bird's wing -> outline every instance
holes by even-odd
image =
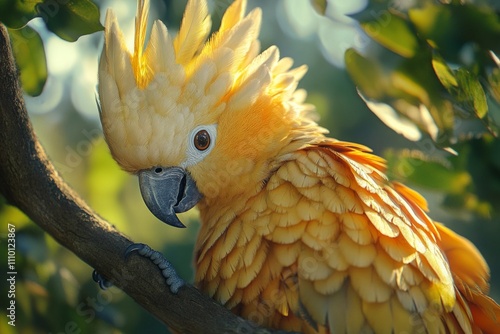
[[[426,215],[427,203],[418,193],[398,183],[390,183],[385,177],[385,162],[361,145],[330,140],[323,142],[290,155],[266,185],[268,208],[271,212],[266,239],[271,242],[270,248],[287,248],[277,259],[284,268],[290,269],[290,263],[295,263],[298,300],[290,303],[293,313],[298,314],[318,329],[323,325],[333,333],[357,333],[369,329],[379,333],[424,332],[428,333],[461,332],[468,333],[479,329],[473,323],[478,312],[499,329],[493,315],[498,314],[498,306],[486,296],[488,275],[484,260],[472,244],[441,225],[437,225]],[[476,312],[477,307],[491,311]]]

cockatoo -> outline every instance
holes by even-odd
[[[103,131],[113,157],[125,171],[138,175],[142,196],[150,211],[166,224],[183,227],[176,215],[198,205],[201,225],[195,248],[195,284],[202,291],[235,313],[264,327],[313,333],[500,333],[500,308],[488,295],[488,265],[472,243],[428,217],[426,201],[416,192],[387,178],[385,161],[363,146],[326,137],[327,131],[313,120],[314,107],[304,102],[307,94],[296,86],[306,72],[306,66],[293,67],[291,58],[280,58],[278,47],[272,46],[261,52],[258,38],[261,21],[261,8],[256,8],[245,15],[246,0],[237,0],[225,12],[219,30],[209,37],[211,23],[206,0],[189,0],[178,34],[174,38],[161,21],[154,21],[148,43],[146,37],[149,3],[145,0],[138,3],[133,50],[129,52],[113,12],[108,12],[105,25],[105,41],[99,67],[99,94]]]

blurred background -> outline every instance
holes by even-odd
[[[39,17],[28,24],[42,36],[47,61],[48,78],[42,93],[36,97],[25,95],[28,110],[36,132],[49,156],[59,172],[75,191],[81,195],[97,213],[137,242],[143,242],[160,251],[170,260],[183,278],[192,280],[192,250],[199,224],[196,209],[180,215],[187,229],[175,229],[160,222],[146,208],[140,195],[136,178],[121,171],[111,157],[102,136],[96,103],[97,65],[103,42],[103,32],[83,36],[73,43],[65,42],[48,30]],[[366,105],[357,93],[356,87],[345,67],[344,52],[351,47],[361,54],[380,53],[379,48],[347,14],[359,11],[368,6],[366,1],[331,1],[326,15],[317,14],[309,1],[249,0],[249,7],[263,7],[263,23],[261,35],[262,49],[277,44],[282,56],[293,57],[296,65],[307,64],[310,70],[299,86],[308,90],[308,101],[316,106],[321,125],[329,129],[332,137],[364,144],[372,148],[376,154],[390,158],[403,151],[422,150],[422,142],[409,141],[385,125]],[[166,328],[118,289],[112,288],[104,292],[91,280],[92,269],[70,252],[60,246],[18,210],[3,201],[0,205],[0,248],[6,249],[6,224],[10,223],[16,226],[17,267],[16,298],[17,307],[16,328],[11,327],[1,320],[0,333],[112,333],[167,332]],[[410,182],[411,186],[421,192],[429,202],[432,218],[440,221],[471,240],[480,250],[491,267],[491,295],[500,302],[500,242],[500,218],[494,214],[483,214],[446,205],[448,193],[425,186],[425,182]],[[112,6],[131,47],[133,42],[133,23],[136,1],[104,1],[98,1],[102,23],[107,9]],[[163,20],[171,32],[178,29],[186,1],[152,1],[152,16]],[[213,25],[217,29],[224,10],[232,1],[220,0],[211,2]],[[449,153],[429,147],[427,153],[437,159],[448,159]],[[7,299],[1,298],[0,317],[6,320]],[[6,269],[6,256],[1,256],[0,267]],[[2,279],[0,291],[7,291],[6,282]],[[499,151],[485,151],[477,156],[492,154]],[[481,182],[488,183],[493,181],[485,177]]]

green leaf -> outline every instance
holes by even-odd
[[[452,96],[454,98],[454,102],[457,103],[468,111],[474,113],[478,118],[483,119],[487,115],[488,109],[487,98],[483,88],[479,81],[478,77],[465,69],[461,68],[454,72],[450,69],[443,59],[437,56],[434,56],[432,62],[434,70],[438,78],[443,85]]]
[[[67,0],[63,1],[45,0],[0,0],[0,21],[10,28],[17,29],[24,27],[31,19],[38,16],[43,18],[49,30],[53,31],[61,38],[68,41],[76,41],[80,36],[98,31],[103,30],[103,26],[99,23],[100,16],[98,7],[91,0]]]
[[[500,103],[500,67],[499,69],[498,67],[493,69],[491,73],[488,77],[488,82],[490,85],[490,91],[495,100]]]
[[[413,122],[420,131],[428,134],[435,142],[439,140],[439,147],[448,147],[453,140],[453,124],[454,118],[452,104],[443,97],[446,92],[437,78],[432,67],[430,52],[420,52],[411,58],[405,58],[392,54],[397,60],[382,69],[383,62],[379,59],[366,58],[353,50],[347,50],[346,55],[346,67],[351,77],[359,88],[368,107],[387,125],[410,140],[419,140],[419,135],[415,127],[410,127],[409,122]]]
[[[99,20],[100,16],[98,7],[91,0],[71,0],[63,4],[53,1],[46,1],[36,5],[36,10],[39,16],[43,18],[49,30],[50,30],[66,41],[76,41],[80,36],[93,33],[104,29]]]
[[[310,0],[312,7],[321,15],[325,15],[326,10],[327,6],[327,0]]]
[[[361,22],[361,26],[366,33],[374,40],[390,50],[404,57],[409,58],[414,56],[419,47],[418,39],[411,29],[407,21],[401,17],[387,11],[383,15],[375,16],[373,20]]]
[[[346,51],[344,56],[345,58],[345,63],[348,73],[356,84],[368,98],[376,99],[380,98],[384,95],[387,83],[382,70],[377,62],[371,59],[364,57],[355,50],[351,48]]]
[[[478,117],[482,119],[486,116],[488,109],[485,93],[477,77],[469,71],[463,68],[459,68],[456,73],[456,77],[459,85],[459,88],[456,93],[456,97],[459,102],[463,102],[464,106],[469,110],[473,111]]]
[[[33,0],[29,1],[17,0],[0,0],[0,21],[8,27],[14,29],[18,29],[23,27],[33,18],[37,15],[35,8],[37,4],[42,2],[42,0]]]
[[[454,17],[451,11],[451,6],[440,5],[428,1],[425,6],[418,8],[413,8],[408,11],[409,18],[420,36],[427,41],[429,45],[439,50],[446,59],[458,60],[459,52],[464,43],[459,25],[458,18]]]
[[[20,78],[22,86],[26,93],[32,96],[40,95],[42,91],[47,78],[47,69],[45,53],[42,40],[37,32],[26,25],[24,28],[18,30],[8,29],[13,50],[17,65],[20,70]]]
[[[472,179],[470,175],[466,171],[454,168],[445,160],[433,160],[420,151],[403,150],[398,152],[391,150],[385,154],[391,175],[400,180],[408,181],[420,186],[445,192],[451,194],[461,194],[470,186]]]
[[[448,90],[455,88],[459,85],[452,71],[444,61],[442,58],[434,54],[432,60],[432,65],[435,73],[441,83]]]
[[[500,40],[500,21],[498,16],[493,9],[486,6],[480,6],[472,4],[439,4],[428,1],[424,7],[410,9],[408,14],[411,21],[420,35],[428,41],[431,46],[439,50],[445,59],[458,62],[460,53],[464,45],[471,42],[486,50],[500,51],[498,40]]]
[[[454,211],[463,211],[484,217],[489,217],[500,214],[498,204],[500,200],[500,181],[498,177],[500,170],[500,140],[490,135],[486,135],[480,138],[473,139],[459,144],[455,147],[459,154],[453,156],[443,157],[437,157],[433,154],[433,149],[422,145],[422,151],[414,150],[388,150],[384,155],[388,163],[388,175],[396,180],[440,192],[445,196],[443,205]]]
[[[482,6],[470,4],[466,4],[462,5],[455,5],[451,6],[453,15],[459,19],[460,27],[465,40],[477,43],[482,48],[488,50],[492,50],[495,52],[500,52],[500,46],[498,42],[500,39],[500,20],[498,15],[493,8],[486,6]]]

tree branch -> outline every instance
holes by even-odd
[[[71,251],[130,296],[139,304],[171,328],[182,333],[278,333],[259,328],[235,315],[191,286],[185,286],[175,295],[171,293],[160,273],[159,269],[148,259],[138,256],[132,256],[125,262],[124,251],[131,244],[130,240],[93,212],[89,207],[60,177],[49,160],[34,133],[24,103],[7,30],[1,23],[0,25],[0,191],[10,203],[18,207],[62,245]]]

